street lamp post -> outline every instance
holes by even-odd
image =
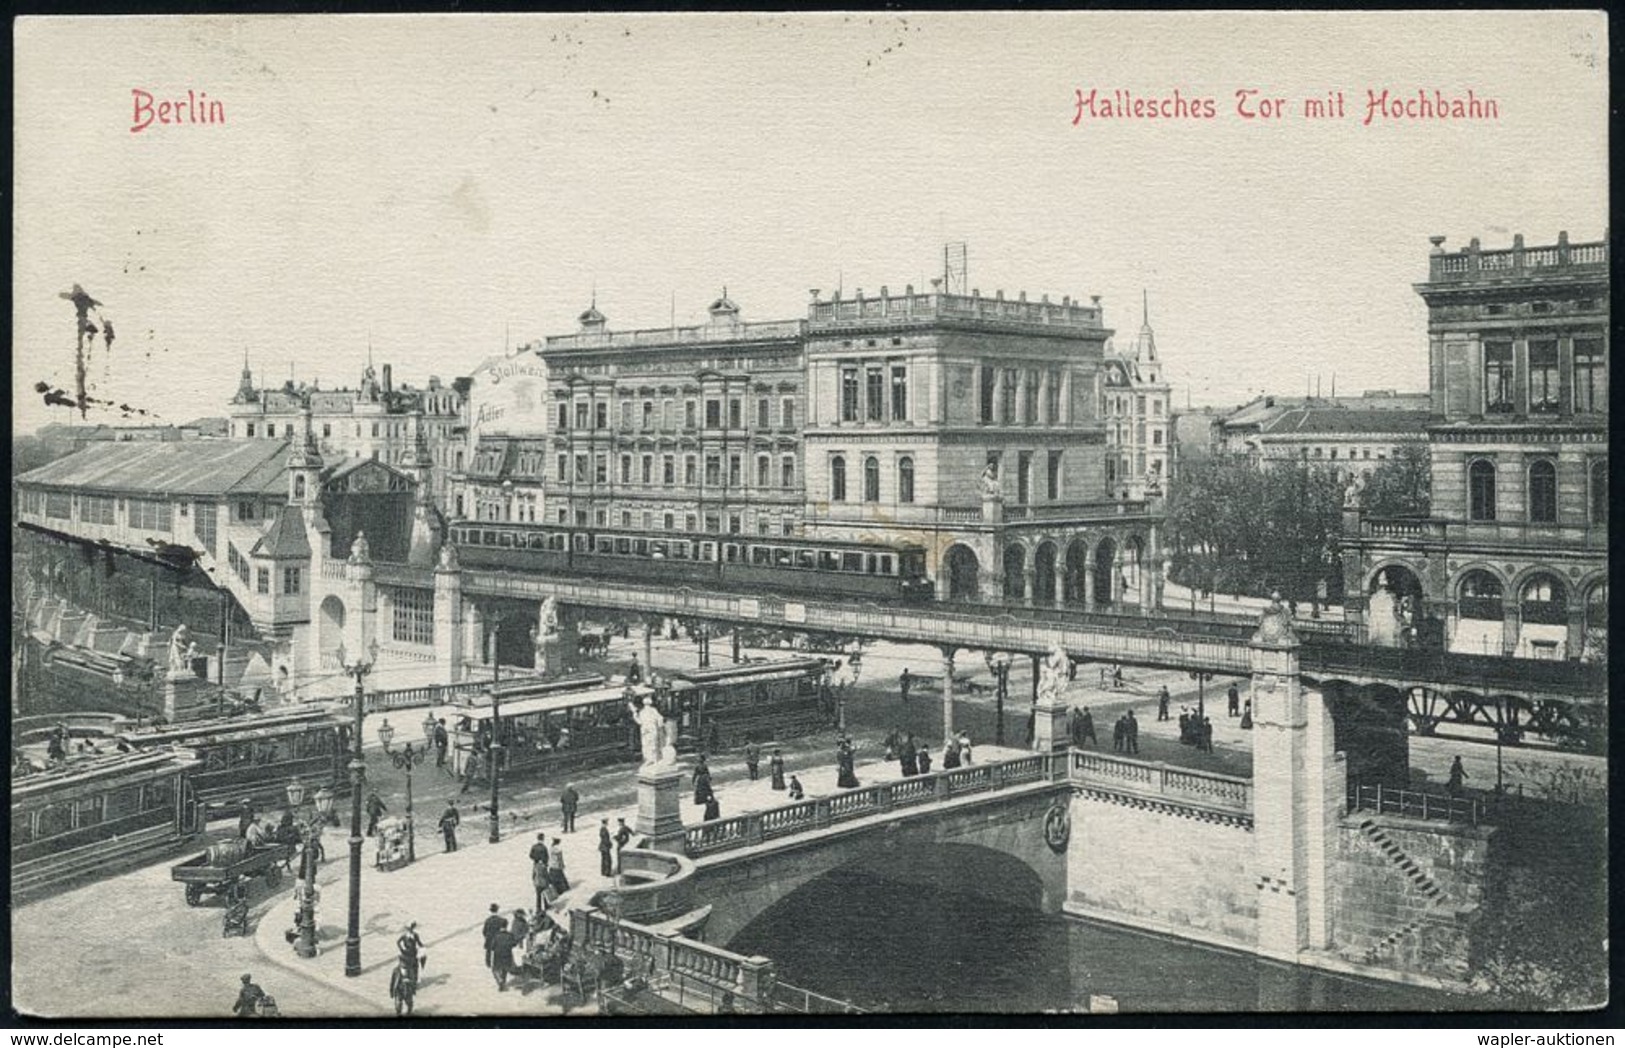
[[[412,776],[414,767],[424,761],[428,753],[429,745],[427,740],[422,749],[415,750],[409,741],[401,751],[392,751],[389,746],[396,732],[386,719],[378,727],[377,733],[385,751],[394,767],[406,773],[406,807],[407,863],[415,863],[415,831]],[[429,734],[432,738],[432,728],[428,728]]]
[[[488,747],[489,775],[491,792],[489,810],[489,843],[495,844],[500,842],[499,807],[499,776],[501,723],[500,718],[500,701],[498,683],[500,668],[497,640],[504,614],[499,610],[492,615],[493,628],[489,635],[493,679],[491,695],[492,716],[491,721],[492,729]]]
[[[319,832],[319,826],[331,812],[335,797],[328,787],[322,786],[313,797],[313,811],[303,824],[304,847],[301,859],[301,889],[299,927],[299,935],[295,943],[295,951],[300,957],[311,958],[317,955],[314,926],[314,877],[315,871],[314,842]],[[305,786],[295,779],[285,788],[291,806],[296,809],[302,805],[305,797]]]
[[[362,862],[362,819],[365,770],[362,748],[362,738],[365,712],[364,703],[364,679],[373,667],[377,653],[377,645],[374,639],[365,657],[352,662],[346,661],[341,645],[339,655],[345,673],[355,678],[353,741],[352,757],[348,765],[351,776],[352,790],[348,916],[346,946],[345,973],[346,977],[358,977],[362,972],[360,940],[360,905]]]
[[[996,701],[995,745],[1003,746],[1005,741],[1004,722],[1004,706],[1008,693],[1008,676],[1012,658],[1007,652],[998,652],[989,656],[987,660],[989,666],[995,675],[996,685],[995,697]]]
[[[1215,676],[1211,671],[1190,671],[1190,677],[1198,682],[1198,706],[1197,715],[1199,720],[1205,716],[1205,683]]]

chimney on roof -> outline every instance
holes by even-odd
[[[387,362],[382,369],[382,383],[384,392],[388,393],[392,392],[392,366]]]

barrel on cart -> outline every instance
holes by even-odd
[[[250,849],[242,839],[220,840],[211,845],[205,853],[171,868],[172,879],[184,885],[186,903],[190,906],[198,906],[206,894],[224,894],[241,877],[263,876],[268,886],[274,888],[280,881],[281,871],[293,854],[293,845],[277,844],[262,849]]]

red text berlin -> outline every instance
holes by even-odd
[[[206,92],[198,92],[188,89],[184,98],[155,101],[153,94],[141,89],[132,89],[133,111],[132,133],[139,133],[154,125],[185,125],[189,124],[222,125],[227,121],[223,102],[208,98]]]

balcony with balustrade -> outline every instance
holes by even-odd
[[[1538,247],[1525,247],[1522,234],[1515,235],[1513,248],[1484,251],[1476,237],[1461,251],[1447,252],[1443,249],[1444,237],[1433,237],[1434,252],[1430,258],[1429,283],[1445,285],[1485,282],[1505,282],[1560,279],[1600,279],[1606,282],[1609,263],[1609,246],[1606,240],[1571,245],[1566,232],[1560,233],[1556,244]]]

